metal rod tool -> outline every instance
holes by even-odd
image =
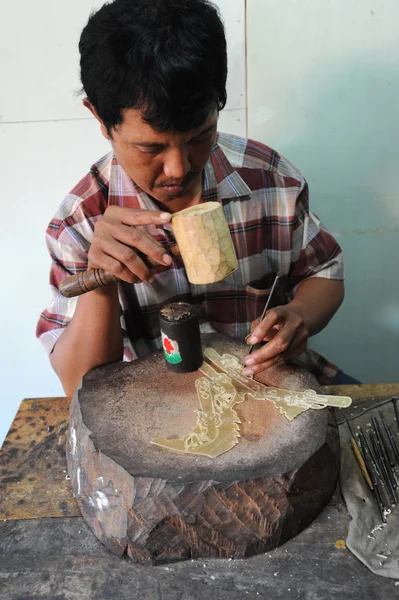
[[[397,427],[399,433],[399,415],[397,403],[397,398],[395,397],[393,397],[392,400],[395,412]]]
[[[351,446],[362,473],[370,489],[373,490],[373,486],[367,466],[365,462],[363,454],[360,449],[353,432],[349,423],[345,416],[345,420],[351,434]]]
[[[374,455],[376,459],[385,484],[390,496],[390,504],[396,504],[397,502],[395,492],[390,478],[388,472],[375,432],[372,429],[369,433],[371,445],[374,451]]]
[[[384,415],[381,410],[380,412],[379,410],[379,414],[385,430],[386,434],[391,446],[396,462],[396,463],[399,467],[399,450],[393,433],[390,424],[386,422]]]
[[[382,455],[382,459],[386,469],[389,479],[391,485],[393,490],[397,488],[397,484],[392,471],[391,462],[386,448],[385,441],[380,428],[378,420],[373,416],[371,418],[376,436],[378,446]],[[395,501],[397,496],[394,493]]]
[[[260,319],[260,323],[263,320],[268,309],[275,287],[280,276],[281,275],[277,274],[271,289]],[[249,355],[252,353],[253,349],[256,344],[252,344],[249,349],[248,354]]]
[[[374,467],[373,461],[370,454],[368,453],[363,437],[363,443],[359,433],[359,446],[363,456],[372,484],[372,492],[374,496],[382,521],[386,523],[386,514],[387,508],[383,502],[380,488],[380,484],[377,477]]]
[[[361,427],[359,427],[359,440],[365,456],[366,464],[369,465],[369,473],[370,473],[374,488],[378,487],[380,499],[383,505],[385,512],[391,504],[391,499],[379,466],[374,454]]]

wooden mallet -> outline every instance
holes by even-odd
[[[172,215],[171,227],[177,243],[170,245],[169,250],[173,257],[181,256],[187,273],[188,280],[194,284],[211,284],[223,279],[238,269],[238,262],[227,222],[226,222],[221,204],[217,202],[207,202],[181,211]],[[104,287],[118,280],[116,276],[101,269],[89,269],[67,277],[60,282],[59,289],[62,295],[69,298],[78,296],[98,288]],[[160,266],[146,255],[145,260],[149,266]]]

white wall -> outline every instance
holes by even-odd
[[[34,335],[38,316],[49,300],[48,281],[49,260],[44,240],[45,227],[65,195],[88,170],[91,164],[110,149],[100,134],[97,125],[82,106],[76,93],[79,89],[77,40],[92,9],[101,6],[104,2],[88,0],[43,0],[38,4],[20,0],[3,0],[0,24],[0,131],[1,219],[2,289],[0,319],[1,347],[0,446],[22,398],[64,395],[62,389],[48,362],[47,356]],[[219,0],[219,4],[226,23],[230,55],[229,102],[221,120],[221,129],[246,135],[245,58],[245,0]]]
[[[399,158],[399,50],[398,37],[399,3],[392,0],[373,2],[369,0],[248,0],[248,130],[250,136],[265,142],[281,152],[301,169],[309,182],[313,209],[337,237],[344,250],[346,262],[346,300],[334,320],[312,343],[315,348],[340,364],[344,369],[365,382],[397,381],[399,377],[398,362],[399,334],[399,199],[397,177]]]

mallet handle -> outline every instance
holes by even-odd
[[[118,278],[114,275],[102,269],[89,269],[67,277],[62,280],[59,285],[59,289],[62,295],[68,298],[79,296],[88,292],[108,285],[113,282],[118,281]],[[172,256],[180,256],[180,252],[177,244],[171,244],[169,250]],[[159,266],[159,264],[146,255],[145,261],[149,266],[154,267]]]

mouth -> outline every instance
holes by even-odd
[[[183,185],[173,185],[161,186],[161,189],[171,196],[176,196],[182,194],[185,190],[187,186],[187,184]]]
[[[186,179],[180,182],[171,182],[167,184],[162,184],[157,187],[162,190],[169,196],[174,197],[183,195],[187,191],[191,184],[194,178],[192,174],[188,177]]]

